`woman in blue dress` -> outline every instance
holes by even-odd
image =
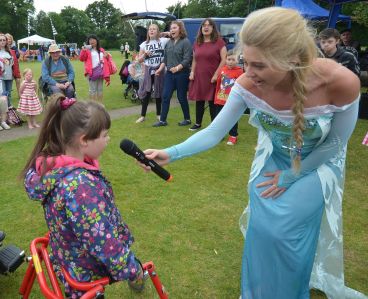
[[[309,288],[316,288],[324,291],[329,298],[366,298],[363,294],[344,286],[342,240],[342,199],[346,146],[355,126],[358,112],[360,85],[358,77],[349,70],[331,60],[319,58],[313,35],[306,22],[295,10],[273,7],[254,12],[247,17],[240,33],[241,43],[245,64],[245,74],[238,78],[222,111],[210,125],[182,143],[163,150],[145,150],[146,157],[162,165],[206,150],[218,144],[229,130],[240,118],[246,108],[250,109],[249,123],[258,128],[258,142],[248,185],[249,203],[240,220],[241,229],[245,237],[242,265],[241,286],[241,299],[309,299]]]

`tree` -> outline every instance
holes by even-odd
[[[101,44],[105,47],[109,48],[113,47],[118,49],[123,35],[124,26],[121,20],[122,14],[120,10],[115,8],[108,0],[103,0],[101,1],[96,1],[88,5],[85,11],[87,15],[90,19],[92,23],[95,27],[97,36],[101,37]]]
[[[28,12],[34,12],[33,0],[2,0],[0,8],[0,28],[1,32],[7,33],[11,33],[16,40],[27,35],[27,24]]]
[[[53,36],[52,33],[50,20],[48,16],[44,11],[40,11],[34,20],[34,27],[35,31],[37,34],[47,38],[51,38],[52,40]]]
[[[95,27],[93,23],[92,23],[87,15],[83,10],[79,10],[75,8],[68,6],[61,10],[60,17],[63,23],[61,27],[58,32],[61,36],[57,36],[59,42],[75,42],[81,45],[86,40],[86,36],[91,33],[95,31]],[[65,37],[62,41],[61,37]]]
[[[183,14],[184,10],[186,9],[187,5],[183,5],[181,2],[177,2],[175,5],[171,6],[170,6],[166,8],[169,13],[174,15],[177,19],[182,19],[184,17]]]
[[[97,30],[108,29],[113,25],[120,21],[121,12],[117,9],[110,3],[106,0],[96,1],[88,5],[85,11],[88,16],[92,22],[95,26]]]

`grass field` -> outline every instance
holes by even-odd
[[[162,148],[179,142],[191,135],[186,127],[178,127],[175,122],[182,117],[180,108],[170,109],[168,121],[170,125],[164,128],[152,128],[150,123],[135,124],[136,115],[114,120],[110,131],[111,141],[101,158],[101,168],[113,186],[117,204],[125,220],[130,227],[136,239],[133,250],[142,261],[152,260],[156,264],[157,271],[171,298],[239,298],[240,267],[243,241],[238,225],[238,219],[247,203],[246,187],[256,139],[256,130],[247,124],[247,115],[240,121],[238,146],[230,147],[224,142],[207,152],[172,164],[166,168],[175,176],[172,183],[164,182],[152,173],[146,174],[137,166],[132,158],[121,152],[118,145],[123,138],[133,139],[141,148]],[[345,279],[348,286],[368,294],[368,217],[367,186],[368,148],[360,144],[368,126],[368,121],[359,121],[349,145],[347,161],[344,200],[344,229]],[[0,144],[0,229],[8,233],[4,244],[14,244],[27,250],[32,239],[44,234],[47,230],[41,206],[27,198],[22,183],[17,178],[35,141],[34,136]],[[0,277],[0,299],[17,299],[18,290],[27,265],[22,265],[14,274]],[[142,295],[133,294],[124,282],[107,286],[106,298],[157,298],[150,283]],[[107,109],[121,108],[132,105],[129,101],[122,99],[122,86],[116,75],[110,87],[104,89]],[[78,74],[76,82],[79,98],[87,98],[87,81]],[[41,298],[37,284],[31,298]],[[312,298],[325,298],[322,293],[312,292]],[[75,61],[74,65],[78,73],[82,68],[82,63]],[[115,61],[121,66],[120,53],[114,53]],[[27,63],[33,67],[40,67],[39,63]],[[205,123],[210,122],[206,111]],[[194,109],[191,105],[191,112],[194,117]]]

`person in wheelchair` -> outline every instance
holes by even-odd
[[[73,67],[67,57],[61,55],[61,50],[56,43],[49,46],[49,57],[44,60],[42,66],[42,90],[46,91],[49,95],[57,93],[63,93],[66,97],[71,98],[75,97],[75,92],[74,81],[75,75]]]

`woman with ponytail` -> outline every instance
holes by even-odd
[[[72,98],[66,98],[61,94],[54,94],[48,102],[46,113],[36,145],[21,175],[25,178],[25,185],[26,191],[31,199],[41,202],[49,232],[51,252],[51,258],[54,268],[60,279],[64,281],[61,270],[62,267],[74,278],[81,282],[87,282],[108,276],[112,282],[116,281],[127,280],[130,287],[137,291],[143,290],[144,285],[143,272],[140,263],[130,249],[134,240],[115,203],[111,185],[103,175],[99,167],[98,159],[106,147],[109,140],[108,131],[110,127],[110,116],[102,105],[94,101],[89,102],[77,101]],[[65,287],[65,294],[67,298],[80,298],[82,293],[73,289],[66,282]]]
[[[241,228],[245,238],[241,280],[241,299],[300,299],[309,298],[309,287],[320,289],[330,298],[366,298],[361,293],[345,287],[343,271],[342,215],[341,211],[345,160],[347,143],[354,129],[358,113],[360,86],[358,78],[349,70],[331,60],[319,58],[312,31],[297,11],[278,7],[272,7],[253,12],[247,18],[240,33],[241,43],[245,64],[245,74],[238,78],[222,111],[209,126],[178,145],[162,150],[145,150],[146,157],[163,165],[208,149],[219,143],[229,130],[240,118],[246,108],[250,109],[249,123],[258,129],[258,142],[248,184],[249,203],[240,220]]]

